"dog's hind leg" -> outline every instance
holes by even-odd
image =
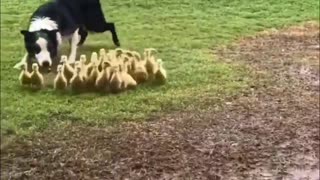
[[[112,38],[113,42],[116,46],[120,46],[120,44],[117,34],[116,30],[115,25],[114,23],[105,23],[105,30],[110,31],[112,35]]]
[[[112,35],[112,38],[113,42],[116,46],[120,46],[120,44],[116,30],[115,24],[111,22],[107,22],[104,16],[99,0],[92,0],[93,3],[90,3],[87,8],[85,12],[85,19],[84,24],[88,31],[92,31],[98,33],[102,33],[106,31],[110,31]]]
[[[115,24],[113,23],[101,22],[100,20],[100,24],[95,24],[93,27],[92,24],[88,27],[88,30],[91,31],[98,33],[102,33],[106,31],[110,31],[112,35],[112,38],[113,42],[116,46],[120,46],[120,44],[117,34],[115,26]]]
[[[73,33],[73,34],[71,38],[71,50],[69,58],[69,62],[72,63],[74,63],[76,60],[76,56],[78,45],[80,41],[79,28]]]
[[[95,26],[94,28],[88,28],[89,31],[92,31],[98,33],[102,33],[106,31],[110,31],[112,36],[112,38],[114,45],[119,46],[120,46],[120,42],[118,38],[117,31],[116,33],[116,28],[114,23],[110,23],[104,22],[100,24]]]
[[[85,31],[87,30],[83,27],[80,27],[79,30],[80,40],[78,44],[78,46],[81,46],[85,41],[88,35],[88,31]]]

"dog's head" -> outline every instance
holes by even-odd
[[[25,47],[28,53],[29,57],[34,58],[40,66],[46,68],[51,66],[52,64],[52,59],[57,56],[57,51],[58,45],[57,34],[58,30],[42,30],[38,31],[30,32],[26,30],[20,30],[21,34],[25,36],[24,37]]]

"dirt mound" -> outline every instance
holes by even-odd
[[[319,179],[319,107],[319,27],[316,23],[307,23],[307,25],[260,33],[255,37],[245,38],[234,44],[214,51],[218,57],[231,63],[246,64],[256,78],[250,90],[225,103],[224,108],[216,107],[213,102],[205,102],[212,105],[204,109],[189,108],[184,111],[176,112],[160,117],[155,117],[144,123],[126,123],[116,127],[101,128],[85,127],[71,125],[63,129],[50,129],[40,135],[27,139],[20,140],[2,150],[1,157],[1,178],[26,179],[184,179],[273,179],[277,177],[292,179],[309,175]]]

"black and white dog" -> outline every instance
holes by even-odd
[[[87,37],[89,32],[101,33],[107,31],[111,31],[113,42],[116,46],[120,46],[120,44],[114,23],[106,22],[99,0],[53,0],[42,5],[35,11],[31,17],[28,30],[21,30],[21,34],[24,35],[24,39],[25,47],[27,52],[20,62],[15,65],[15,68],[20,68],[23,63],[32,58],[43,68],[50,67],[54,58],[56,58],[60,46],[65,39],[69,40],[71,47],[69,59],[72,64],[76,58],[77,47],[83,44]]]

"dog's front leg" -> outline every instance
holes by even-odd
[[[76,60],[76,56],[78,45],[78,44],[80,41],[80,36],[78,32],[79,31],[79,27],[72,35],[71,40],[71,50],[69,58],[69,62],[72,63],[74,63]]]
[[[14,69],[19,69],[20,70],[22,65],[26,63],[27,61],[28,53],[26,53],[21,60],[21,61],[17,63],[14,67]]]

